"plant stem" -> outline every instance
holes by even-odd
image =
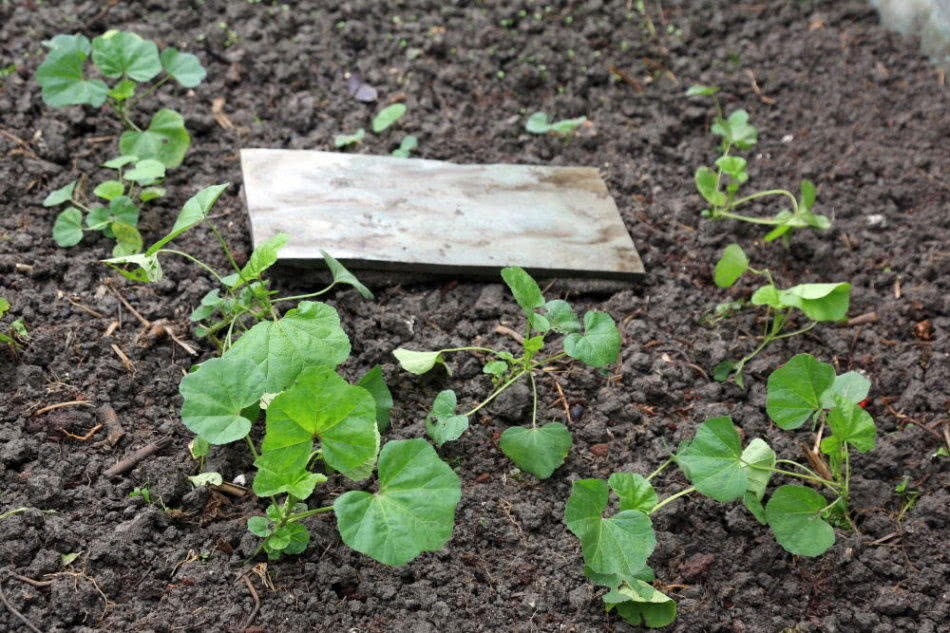
[[[779,335],[772,336],[770,340],[777,340],[791,337],[808,332],[816,326],[818,322],[812,322],[807,326],[795,331]]]
[[[221,276],[213,269],[211,267],[195,257],[187,253],[178,250],[162,248],[157,253],[167,253],[177,255],[185,258],[191,261],[212,275],[221,285],[225,285]]]
[[[664,462],[655,470],[646,477],[646,481],[650,481],[664,470],[671,464],[674,462],[674,458],[670,457]]]
[[[799,211],[798,202],[794,195],[789,191],[782,189],[775,189],[771,190],[760,191],[745,197],[733,201],[730,207],[734,208],[741,205],[763,197],[779,195],[788,197],[791,201],[794,215],[798,215]],[[745,216],[737,216],[741,219],[746,219],[748,222],[750,219]],[[778,224],[778,222],[772,221],[771,224]]]
[[[254,444],[249,435],[246,435],[244,439],[245,439],[248,446],[255,460],[260,456]]]
[[[567,355],[566,352],[562,352],[546,358],[535,361],[536,366],[546,365]]]
[[[529,370],[528,375],[530,380],[532,391],[533,397],[532,420],[532,427],[533,429],[537,428],[536,419],[537,419],[538,401],[538,395],[535,378]]]
[[[273,300],[273,303],[276,303],[286,301],[298,301],[323,295],[332,289],[337,283],[333,282],[322,290],[310,293],[292,296],[278,298]]]
[[[837,492],[841,487],[841,485],[835,482],[827,480],[818,476],[811,476],[781,469],[764,467],[753,464],[747,464],[748,467],[755,470],[762,470],[797,478],[825,485]]]
[[[653,514],[655,513],[664,506],[681,497],[688,495],[696,490],[695,486],[690,486],[664,499],[655,505],[653,509],[648,514]]]
[[[775,226],[784,223],[770,218],[764,218],[752,217],[726,211],[719,211],[717,214],[718,216],[761,225]]]
[[[333,511],[333,505],[313,509],[300,513],[287,515],[286,522],[293,522],[323,513]]]
[[[247,280],[243,277],[241,267],[238,266],[229,247],[221,234],[213,224],[209,224],[209,226],[223,250],[229,262],[235,271],[242,280],[243,282],[247,283]]]
[[[499,395],[525,374],[529,372],[523,370],[515,375],[492,393],[486,399],[469,411],[464,414],[467,417],[472,415],[488,404]]]
[[[166,73],[161,79],[150,86],[147,90],[137,97],[133,97],[128,100],[128,107],[134,105],[136,101],[143,99],[151,94],[165,83],[172,77]]]
[[[85,204],[81,203],[73,198],[70,199],[70,204],[71,204],[87,212],[91,212],[91,209],[87,206]]]

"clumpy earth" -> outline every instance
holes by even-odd
[[[650,24],[632,2],[404,2],[396,9],[377,2],[46,2],[18,0],[0,4],[2,65],[16,64],[0,89],[0,288],[32,333],[18,355],[0,354],[0,510],[31,508],[0,520],[0,581],[8,602],[43,632],[80,631],[586,632],[634,630],[603,611],[598,593],[583,577],[578,543],[560,521],[572,480],[624,470],[648,473],[707,417],[729,413],[749,437],[763,436],[784,456],[799,459],[806,432],[781,432],[769,423],[763,409],[765,376],[794,353],[804,352],[873,378],[870,410],[881,429],[876,451],[856,458],[853,505],[859,533],[842,532],[829,554],[812,560],[789,555],[742,509],[691,496],[656,516],[659,545],[651,560],[664,589],[680,601],[676,632],[945,632],[948,620],[948,461],[939,457],[948,407],[948,223],[950,216],[950,120],[943,76],[858,0],[733,2],[724,0],[647,2]],[[605,374],[576,368],[551,375],[542,383],[542,418],[568,421],[554,381],[566,393],[575,445],[566,463],[546,482],[516,473],[497,448],[497,436],[525,405],[517,394],[476,420],[464,438],[441,451],[464,481],[455,534],[446,549],[394,570],[343,547],[330,516],[309,521],[314,538],[306,553],[258,568],[248,576],[261,600],[259,610],[239,576],[256,545],[243,524],[263,503],[191,489],[188,433],[179,421],[177,384],[194,359],[168,339],[149,341],[107,282],[148,320],[167,319],[207,357],[213,350],[193,338],[186,316],[212,285],[184,262],[166,260],[167,279],[149,286],[127,284],[98,263],[111,249],[104,238],[59,250],[49,235],[55,212],[39,205],[47,192],[79,176],[102,177],[96,166],[112,156],[119,127],[114,117],[85,108],[45,108],[31,75],[43,57],[41,41],[60,32],[96,33],[118,27],[200,55],[209,79],[195,90],[165,90],[145,104],[144,113],[166,104],[183,112],[194,138],[186,163],[168,178],[169,197],[142,218],[146,241],[163,234],[183,201],[202,185],[232,181],[214,216],[243,257],[250,249],[237,152],[240,147],[331,149],[334,135],[364,127],[381,104],[402,99],[410,109],[397,132],[368,136],[359,151],[388,154],[406,132],[420,137],[419,156],[457,161],[597,166],[604,175],[649,271],[641,284],[550,289],[584,307],[608,310],[619,322],[624,341],[621,360]],[[519,325],[519,312],[498,283],[443,278],[425,283],[377,283],[375,302],[344,290],[331,298],[354,342],[349,377],[381,362],[396,397],[391,439],[421,436],[423,413],[439,389],[453,387],[469,403],[490,386],[474,358],[457,357],[454,376],[413,377],[399,370],[389,352],[399,345],[427,349],[483,342],[508,346],[496,324]],[[761,243],[758,228],[702,220],[691,173],[715,157],[708,103],[682,96],[696,82],[719,85],[727,108],[745,107],[761,133],[749,159],[753,186],[793,188],[805,176],[820,186],[818,210],[834,219],[831,231],[797,233],[790,249]],[[851,315],[877,314],[859,326],[820,326],[806,336],[775,344],[749,366],[748,389],[709,380],[717,361],[748,352],[761,325],[750,311],[711,327],[702,319],[718,302],[749,295],[749,283],[727,292],[714,288],[709,271],[722,247],[735,239],[784,283],[848,280],[854,284]],[[536,109],[560,118],[585,114],[593,123],[571,140],[527,135],[523,120]],[[115,481],[100,475],[121,456],[164,437],[171,445]],[[242,446],[214,450],[208,465],[231,478],[252,471]],[[103,430],[82,442],[104,403],[113,406],[127,435],[113,448]],[[181,240],[182,247],[224,267],[210,233],[203,227]],[[356,71],[380,92],[379,104],[362,104],[349,95],[344,73]],[[0,631],[27,631],[8,608],[0,608]],[[171,511],[128,495],[143,485]],[[685,483],[674,473],[659,479],[661,491],[676,491]],[[920,495],[912,505],[894,490],[904,479]],[[92,403],[34,414],[46,405],[73,400]],[[306,290],[278,274],[279,290]],[[344,488],[333,480],[325,496]]]

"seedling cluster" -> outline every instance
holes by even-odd
[[[740,501],[758,522],[769,528],[777,542],[790,553],[802,556],[819,556],[835,543],[833,524],[849,523],[848,500],[851,476],[850,449],[865,453],[875,447],[876,429],[872,417],[859,405],[867,396],[871,382],[854,371],[837,376],[833,367],[801,353],[771,374],[768,380],[766,409],[770,418],[782,429],[796,429],[810,421],[817,428],[812,468],[789,459],[780,459],[766,441],[757,437],[745,444],[729,416],[712,418],[699,426],[693,438],[680,446],[677,452],[646,477],[635,473],[615,473],[608,479],[585,479],[574,482],[564,515],[565,524],[580,540],[587,578],[609,590],[603,597],[607,611],[615,611],[629,623],[654,628],[666,626],[676,618],[676,603],[651,585],[655,575],[646,562],[657,544],[650,517],[667,505],[695,492],[725,504]],[[660,498],[652,482],[673,463],[692,485]],[[772,477],[796,479],[826,491],[826,495],[807,485],[779,485],[763,504]],[[617,499],[616,512],[605,518],[612,492]]]
[[[526,317],[524,336],[520,338],[521,350],[518,356],[508,351],[476,346],[452,348],[431,351],[395,350],[394,355],[405,370],[415,374],[423,374],[444,363],[444,356],[450,353],[469,352],[486,356],[483,372],[491,376],[494,388],[489,395],[463,413],[457,412],[457,394],[451,390],[442,391],[437,395],[425,421],[427,433],[437,446],[456,440],[468,429],[470,417],[481,410],[519,381],[527,381],[530,386],[533,404],[530,425],[510,427],[500,437],[500,448],[519,468],[543,479],[549,477],[564,461],[573,443],[572,435],[566,426],[559,422],[538,423],[538,393],[536,375],[549,365],[566,357],[574,359],[594,368],[603,368],[616,362],[621,344],[620,334],[611,316],[605,312],[593,311],[584,313],[583,324],[569,303],[560,299],[546,301],[536,281],[520,267],[509,267],[502,270],[501,275]],[[561,351],[544,354],[547,336],[560,335]]]
[[[4,326],[0,324],[0,345],[6,346],[12,351],[16,351],[20,344],[20,341],[28,339],[29,335],[26,327],[22,319],[18,318]],[[12,307],[10,303],[5,297],[0,297],[0,321]]]
[[[165,108],[158,110],[144,129],[135,122],[133,110],[140,101],[171,80],[186,88],[193,88],[200,84],[206,74],[197,57],[170,47],[160,52],[156,44],[130,32],[111,30],[91,40],[82,35],[60,34],[44,43],[50,50],[35,74],[45,103],[56,108],[74,105],[108,108],[118,116],[125,130],[119,138],[118,156],[101,165],[116,173],[94,187],[92,199],[83,198],[78,181],[74,181],[50,193],[42,203],[48,207],[68,205],[57,217],[53,231],[54,240],[61,248],[79,244],[85,231],[97,231],[116,241],[114,256],[138,253],[144,244],[137,228],[142,205],[165,195],[165,189],[160,186],[168,170],[181,165],[192,140],[179,113]]]
[[[407,107],[401,103],[394,103],[380,110],[372,119],[371,128],[375,134],[381,134],[401,119],[407,113]],[[361,143],[365,137],[367,131],[363,128],[359,128],[354,134],[338,134],[334,140],[334,146],[338,149]],[[418,138],[413,135],[406,135],[402,139],[398,148],[392,151],[394,157],[408,158],[411,152],[418,147]]]
[[[719,88],[708,86],[694,85],[687,92],[687,96],[708,96],[713,98],[717,113],[711,129],[712,133],[720,137],[720,156],[714,161],[715,168],[703,166],[695,172],[695,184],[699,193],[710,206],[701,214],[711,219],[729,219],[772,227],[765,237],[765,241],[771,241],[781,237],[787,241],[793,229],[810,227],[820,229],[828,229],[832,223],[827,217],[812,212],[816,197],[816,189],[813,183],[807,179],[801,181],[799,198],[785,189],[771,189],[740,196],[739,191],[749,178],[746,159],[733,153],[737,150],[750,150],[758,141],[758,132],[750,122],[748,112],[741,108],[725,116],[716,96]],[[779,197],[786,201],[789,208],[782,209],[771,217],[750,216],[738,212],[738,208],[768,197]]]
[[[587,121],[587,117],[583,116],[574,118],[551,121],[548,115],[544,112],[538,111],[529,116],[525,124],[525,130],[530,133],[534,134],[543,135],[570,136],[582,125]]]

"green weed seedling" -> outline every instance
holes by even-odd
[[[767,411],[782,428],[793,428],[812,418],[831,433],[820,442],[821,450],[831,458],[833,475],[830,479],[795,461],[778,458],[774,450],[759,437],[744,445],[730,417],[716,417],[701,424],[692,439],[683,443],[675,454],[647,477],[632,473],[614,473],[607,479],[585,479],[574,482],[564,515],[565,526],[580,540],[587,578],[609,590],[603,597],[607,611],[615,611],[630,624],[658,628],[670,624],[676,617],[676,602],[651,585],[655,575],[646,562],[657,544],[651,517],[668,504],[696,492],[725,504],[740,501],[760,524],[768,526],[779,545],[792,554],[814,558],[833,546],[836,537],[831,523],[847,517],[847,503],[850,480],[849,448],[865,452],[873,448],[876,432],[872,418],[857,404],[866,396],[870,383],[856,371],[837,376],[831,366],[801,354],[773,373],[769,380]],[[674,463],[692,484],[661,499],[652,481]],[[772,476],[798,479],[809,485],[779,485],[763,506],[763,501]],[[605,518],[612,494],[616,499],[616,512]],[[829,492],[831,501],[815,488]]]
[[[716,285],[721,288],[731,287],[747,272],[764,277],[768,281],[753,293],[749,301],[753,306],[761,306],[765,313],[765,328],[759,343],[753,351],[739,360],[723,360],[714,369],[714,378],[718,381],[732,380],[741,387],[744,383],[743,371],[746,364],[772,342],[805,333],[821,322],[834,322],[844,319],[849,308],[851,284],[845,282],[800,284],[786,289],[779,289],[768,269],[759,270],[751,267],[747,256],[741,247],[736,244],[729,244],[724,250],[714,269],[713,277]],[[785,331],[796,311],[801,313],[811,321],[803,327],[792,331]],[[721,306],[724,314],[719,318],[725,318],[725,313],[733,312],[734,302]]]
[[[812,211],[816,198],[816,186],[807,179],[800,182],[800,197],[785,189],[765,190],[746,195],[739,195],[740,188],[748,181],[747,160],[732,153],[736,150],[750,150],[757,142],[757,130],[749,121],[748,111],[739,109],[725,117],[717,97],[718,87],[695,85],[686,92],[687,96],[707,96],[713,98],[718,113],[710,131],[721,138],[721,153],[715,162],[715,168],[703,166],[695,172],[695,184],[699,193],[710,206],[701,214],[711,219],[729,219],[772,227],[764,241],[772,241],[780,237],[787,241],[793,229],[806,228],[828,229],[832,224],[827,217]],[[738,212],[739,207],[769,197],[778,197],[787,201],[789,208],[783,209],[771,217],[750,216]]]
[[[380,134],[391,127],[405,115],[408,107],[401,103],[395,103],[384,108],[375,115],[371,122],[371,128],[374,133]],[[339,134],[334,137],[334,147],[339,149],[354,145],[360,144],[365,137],[366,133],[365,129],[361,128],[352,134]],[[403,138],[399,148],[393,151],[392,155],[405,158],[409,157],[409,152],[418,146],[418,139],[414,136],[409,135]]]
[[[20,342],[29,339],[29,334],[23,320],[18,318],[9,323],[7,326],[0,326],[0,345],[4,345],[14,352],[19,348]],[[5,297],[0,297],[0,319],[2,319],[11,308],[10,302]]]
[[[159,109],[144,130],[131,118],[135,104],[172,79],[183,87],[192,88],[201,83],[207,73],[194,55],[169,48],[159,52],[157,45],[133,33],[111,30],[91,41],[83,35],[58,35],[44,43],[50,50],[35,74],[44,102],[53,108],[74,105],[106,106],[117,114],[125,129],[119,139],[119,156],[102,165],[117,174],[93,188],[94,201],[85,201],[77,194],[75,181],[50,193],[42,203],[48,207],[68,205],[55,219],[53,238],[60,247],[74,246],[82,240],[84,231],[99,231],[116,240],[113,256],[136,254],[142,249],[142,239],[137,228],[141,205],[164,195],[166,190],[159,186],[167,170],[177,167],[182,163],[191,141],[182,116],[173,110]],[[90,74],[89,59],[95,74]],[[113,80],[111,87],[105,80]]]
[[[351,347],[336,310],[327,304],[306,300],[324,294],[339,283],[352,285],[365,297],[373,296],[348,270],[328,255],[324,255],[334,280],[324,289],[303,295],[275,298],[261,275],[274,264],[287,237],[281,234],[257,246],[244,266],[238,266],[220,231],[210,225],[234,270],[225,276],[192,255],[166,247],[177,236],[203,222],[227,184],[205,188],[185,204],[171,231],[143,253],[105,260],[130,280],[149,282],[162,278],[160,255],[175,255],[187,258],[214,277],[223,289],[210,292],[192,315],[201,333],[219,343],[220,356],[196,365],[180,382],[182,423],[197,436],[188,448],[195,459],[203,460],[211,447],[244,441],[253,456],[256,470],[252,488],[258,496],[272,499],[264,515],[250,518],[247,529],[263,539],[261,547],[271,558],[303,552],[310,538],[303,520],[318,514],[334,511],[340,536],[348,546],[388,565],[402,565],[423,552],[441,549],[454,529],[454,511],[460,497],[460,479],[425,440],[390,441],[381,447],[381,432],[388,428],[392,398],[379,366],[372,369],[353,385],[335,371],[349,356]],[[379,489],[375,494],[356,489],[338,496],[333,504],[310,509],[305,502],[333,472],[358,483],[367,479],[377,471]],[[219,481],[219,473],[201,473],[191,480],[198,486]],[[264,434],[259,446],[251,436],[253,427],[264,417]],[[278,302],[300,302],[280,317],[276,309]]]
[[[399,348],[393,352],[403,369],[417,375],[426,373],[438,364],[444,364],[444,354],[465,351],[489,355],[491,359],[483,366],[483,372],[491,376],[495,388],[486,398],[463,413],[457,413],[457,396],[453,390],[439,392],[425,421],[427,434],[437,446],[458,439],[469,426],[469,417],[481,410],[518,381],[525,380],[529,382],[533,398],[531,425],[506,428],[500,439],[500,448],[518,467],[542,479],[549,477],[564,461],[572,445],[572,435],[564,424],[557,422],[538,425],[538,394],[535,375],[551,363],[566,357],[578,360],[591,367],[603,368],[617,361],[621,340],[620,334],[611,316],[605,312],[591,311],[586,313],[582,323],[568,302],[559,299],[546,301],[534,279],[520,267],[507,267],[500,273],[527,318],[520,357],[507,351],[481,347],[465,347],[428,351],[416,351]],[[542,355],[548,335],[561,335],[562,352]]]
[[[409,158],[411,152],[418,147],[418,140],[416,136],[410,135],[406,135],[402,140],[399,147],[392,152],[392,156],[403,158]]]
[[[569,136],[575,132],[577,128],[584,124],[588,119],[584,116],[575,118],[558,120],[552,122],[545,112],[539,111],[529,116],[525,125],[525,129],[528,133],[543,135],[551,134],[559,136]]]

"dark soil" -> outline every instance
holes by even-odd
[[[255,544],[243,525],[263,504],[192,490],[185,476],[194,472],[178,410],[178,379],[194,360],[167,339],[143,346],[138,324],[103,285],[113,276],[97,261],[110,252],[104,239],[62,251],[49,237],[55,211],[39,206],[46,193],[111,158],[119,127],[111,116],[82,108],[48,109],[31,77],[42,56],[40,41],[57,33],[121,27],[198,54],[209,68],[209,80],[193,91],[166,90],[145,109],[166,105],[183,111],[195,139],[185,164],[169,180],[170,198],[142,220],[147,241],[169,227],[179,204],[200,187],[225,180],[236,183],[217,208],[218,223],[245,254],[249,246],[237,152],[240,147],[331,148],[334,134],[366,126],[374,108],[349,97],[343,74],[358,69],[384,101],[403,98],[410,108],[401,128],[420,137],[420,156],[462,162],[510,162],[600,167],[646,263],[648,277],[634,288],[573,290],[568,297],[582,306],[609,310],[623,326],[623,358],[607,377],[580,368],[557,376],[573,409],[574,448],[566,464],[544,483],[515,473],[495,445],[506,415],[519,414],[517,396],[442,452],[465,482],[455,535],[446,549],[394,570],[343,547],[330,518],[310,522],[315,539],[305,554],[265,566],[271,586],[250,575],[262,604],[247,631],[409,632],[538,631],[630,631],[630,627],[603,613],[599,596],[583,576],[577,542],[560,521],[571,480],[625,470],[647,473],[707,416],[729,413],[749,436],[761,435],[787,456],[798,458],[805,436],[771,427],[763,411],[765,376],[795,352],[808,352],[874,379],[870,410],[881,429],[877,450],[857,459],[853,505],[861,534],[841,532],[833,551],[815,560],[789,556],[743,509],[693,497],[673,504],[656,518],[659,545],[650,562],[680,604],[673,632],[948,631],[948,461],[936,457],[948,406],[948,222],[950,206],[950,125],[944,81],[910,43],[882,29],[863,1],[668,1],[652,16],[660,38],[649,37],[631,1],[456,3],[415,0],[396,12],[369,0],[283,4],[250,1],[50,2],[16,0],[0,4],[2,65],[17,64],[0,91],[0,288],[33,333],[18,357],[0,353],[0,509],[35,508],[0,521],[0,579],[6,598],[42,631],[240,631],[254,604],[237,575]],[[396,397],[392,438],[420,436],[423,412],[437,391],[452,386],[467,403],[488,387],[474,359],[458,358],[455,376],[417,379],[398,370],[388,352],[400,344],[432,349],[483,341],[505,344],[493,327],[519,318],[500,285],[442,280],[428,284],[377,286],[375,303],[346,290],[332,299],[354,341],[349,376],[382,362]],[[796,234],[791,250],[758,242],[759,229],[701,220],[692,170],[715,157],[707,104],[681,96],[695,82],[719,84],[728,107],[746,107],[761,131],[750,165],[755,186],[794,188],[802,176],[819,183],[819,210],[834,218],[832,231]],[[804,337],[774,345],[751,365],[747,391],[708,380],[712,365],[750,349],[760,326],[750,312],[711,329],[699,321],[716,303],[751,290],[719,291],[710,282],[710,266],[723,246],[736,238],[786,283],[849,279],[854,285],[852,316],[875,311],[879,319],[861,327],[820,327]],[[167,260],[167,279],[150,287],[112,282],[147,319],[171,319],[188,338],[187,314],[211,285],[193,267]],[[44,405],[77,399],[115,407],[127,434],[117,447],[72,438],[95,426],[95,408],[74,406],[34,415]],[[587,114],[596,133],[569,141],[526,135],[522,121],[537,108],[561,117]],[[113,482],[99,473],[130,451],[165,436],[173,445]],[[209,464],[230,478],[251,471],[243,446],[215,450]],[[206,229],[184,238],[183,247],[224,266]],[[543,385],[543,417],[564,420],[553,378]],[[905,476],[922,496],[905,514],[894,488]],[[387,154],[402,136],[394,133],[368,138],[361,151]],[[173,512],[128,497],[133,487],[144,485]],[[8,609],[0,608],[0,631],[28,630]],[[219,97],[234,129],[220,127],[210,109]],[[7,573],[33,578],[53,581],[37,588]],[[672,474],[659,482],[666,491],[684,482]],[[633,80],[617,81],[607,69],[614,64]],[[130,357],[134,372],[123,366],[112,345]],[[81,554],[63,569],[65,553]]]

